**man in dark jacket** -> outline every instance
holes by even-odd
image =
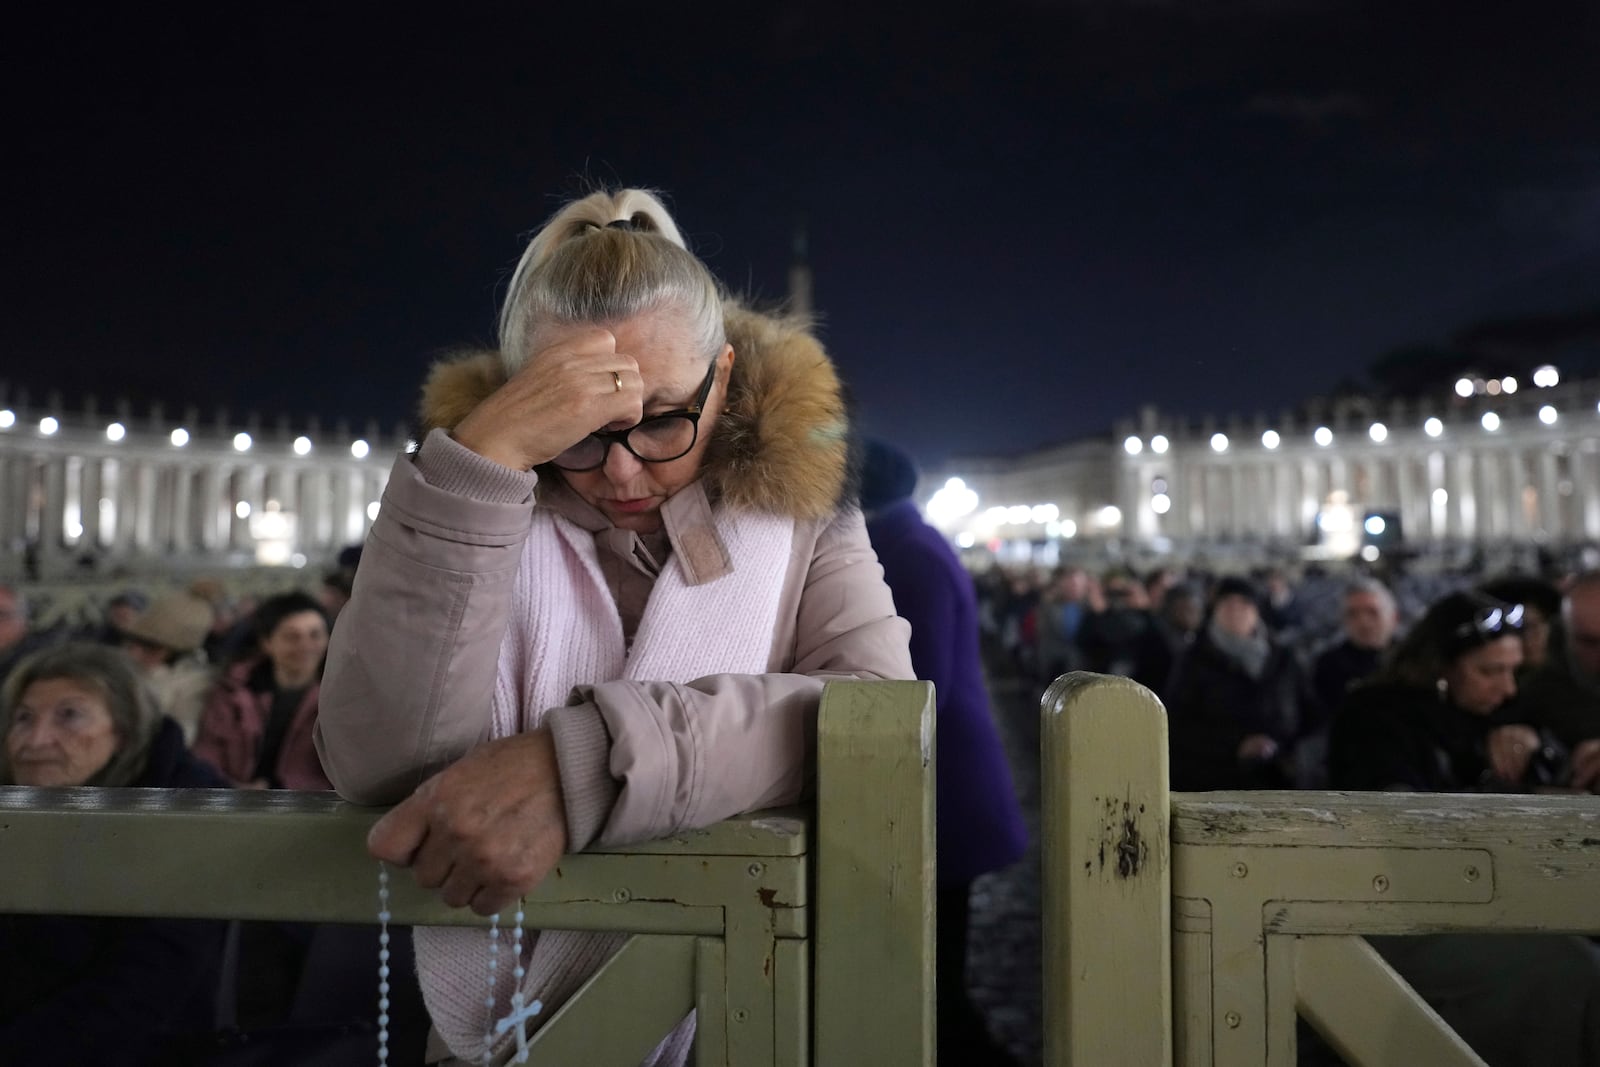
[[[1026,829],[989,704],[980,666],[976,600],[973,582],[942,535],[924,521],[911,497],[918,477],[910,458],[883,442],[871,441],[867,445],[860,496],[868,533],[894,597],[897,613],[912,624],[911,657],[918,678],[935,683],[937,708],[936,774],[938,1047],[942,1062],[980,1064],[1004,1063],[1009,1058],[993,1044],[964,987],[970,888],[978,876],[1016,862],[1027,847]]]
[[[1273,641],[1261,620],[1261,595],[1247,579],[1224,578],[1216,589],[1210,618],[1174,668],[1165,701],[1168,710],[1171,779],[1174,790],[1193,791],[1291,787],[1298,776],[1295,748],[1300,739],[1305,687],[1304,673],[1292,650]]]

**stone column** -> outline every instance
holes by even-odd
[[[1472,452],[1463,449],[1453,455],[1450,509],[1453,536],[1458,540],[1471,541],[1477,539],[1478,529],[1477,500],[1474,485],[1474,466]]]
[[[118,558],[126,558],[135,553],[139,503],[139,462],[121,461],[116,496],[115,539],[113,553]]]
[[[45,460],[44,489],[40,521],[40,536],[39,541],[41,558],[58,557],[64,548],[63,531],[66,496],[66,457],[52,455]]]
[[[224,488],[229,470],[215,463],[207,463],[199,470],[199,483],[194,512],[198,519],[199,542],[198,547],[206,553],[214,553],[225,549],[222,518]]]
[[[82,458],[79,493],[81,521],[83,532],[79,545],[88,550],[99,552],[109,540],[109,531],[102,531],[99,501],[105,493],[103,471],[103,466],[107,461],[100,456],[87,455]]]
[[[148,554],[155,545],[157,494],[157,468],[150,460],[137,461],[133,491],[135,505],[133,531],[134,544],[139,554]]]
[[[1560,497],[1557,486],[1558,481],[1557,458],[1549,447],[1540,447],[1530,457],[1533,468],[1533,481],[1537,491],[1538,513],[1538,526],[1550,539],[1560,541],[1565,535],[1561,518]]]
[[[193,535],[196,525],[193,513],[192,472],[187,464],[174,463],[171,468],[172,485],[170,534],[168,543],[173,553],[180,555],[189,552],[193,543]]]
[[[1574,492],[1578,498],[1575,502],[1575,511],[1581,518],[1583,537],[1590,539],[1600,538],[1600,450],[1593,439],[1581,443],[1573,452],[1572,477]]]
[[[22,457],[0,454],[0,559],[6,560],[8,571],[13,555],[19,552],[23,534],[25,500]]]

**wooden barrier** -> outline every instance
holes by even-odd
[[[567,856],[524,905],[529,927],[621,931],[632,935],[622,951],[539,1029],[530,1063],[560,1066],[633,1067],[691,1008],[699,1011],[695,1064],[788,1067],[861,1063],[914,1066],[933,1063],[933,687],[919,682],[832,682],[826,688],[819,717],[817,809],[757,813],[673,838],[624,849]],[[345,804],[332,794],[200,790],[40,789],[0,788],[0,912],[375,923],[378,865],[365,853],[365,835],[382,811]],[[447,907],[405,877],[392,879],[392,920],[399,925],[485,925],[483,918]]]
[[[1296,1060],[1296,1019],[1303,1018],[1354,1067],[1481,1064],[1481,1060],[1367,943],[1362,935],[1450,932],[1590,933],[1600,931],[1600,801],[1593,797],[1302,792],[1167,794],[1165,713],[1152,694],[1128,680],[1074,673],[1057,681],[1046,693],[1042,711],[1046,1061],[1051,1067],[1201,1065],[1292,1067]]]

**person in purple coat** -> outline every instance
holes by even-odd
[[[912,625],[911,656],[917,678],[933,682],[936,690],[937,982],[938,1053],[942,1063],[1001,1064],[1012,1061],[993,1041],[966,991],[965,972],[971,886],[978,876],[1014,863],[1027,850],[1027,831],[991,711],[981,669],[976,599],[972,580],[941,533],[925,522],[912,498],[918,474],[909,456],[884,441],[868,440],[863,458],[860,498],[871,543],[880,560],[899,615]]]

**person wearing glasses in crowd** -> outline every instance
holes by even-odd
[[[1523,609],[1476,592],[1460,592],[1436,601],[1399,644],[1388,664],[1372,681],[1351,690],[1333,723],[1330,744],[1330,786],[1336,789],[1443,792],[1560,790],[1571,782],[1563,748],[1548,734],[1509,720],[1522,651]],[[1368,937],[1370,943],[1490,1065],[1534,1064],[1568,1067],[1600,1063],[1600,951],[1587,939],[1573,936],[1436,934]]]
[[[374,856],[406,867],[449,905],[493,914],[535,887],[565,852],[650,839],[801,797],[809,783],[819,697],[828,678],[910,679],[909,627],[898,615],[847,485],[848,426],[841,385],[820,345],[798,322],[748,311],[726,297],[654,194],[632,190],[596,193],[563,207],[532,240],[512,277],[501,315],[499,350],[439,366],[423,391],[425,437],[416,453],[398,457],[329,653],[316,740],[334,787],[356,803],[398,803],[368,837]],[[495,1017],[510,1007],[513,965],[489,973],[482,931],[417,929],[418,968],[435,1031],[429,1062],[482,1062],[490,1016],[480,976],[496,973]],[[523,992],[549,1015],[623,943],[620,935],[544,930],[525,942]],[[656,1065],[687,1063],[694,1039],[691,1014],[648,1057]],[[502,1063],[514,1035],[505,1033],[490,1058]],[[452,976],[478,975],[470,989]]]

